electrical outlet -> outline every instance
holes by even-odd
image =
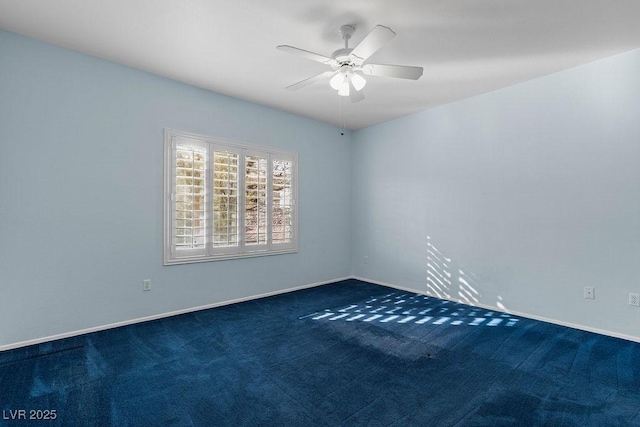
[[[369,260],[368,256],[364,256],[364,263],[367,264],[368,264]]]
[[[595,299],[595,291],[594,287],[584,287],[584,298],[587,299]]]
[[[143,291],[150,291],[151,289],[151,280],[149,279],[145,279],[147,280],[143,280]]]
[[[640,294],[636,293],[629,293],[629,305],[634,306],[640,307]]]

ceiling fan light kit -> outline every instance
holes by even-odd
[[[340,68],[339,72],[334,74],[330,81],[330,86],[334,89],[338,91],[338,95],[343,96],[349,96],[350,90],[350,86],[352,85],[356,91],[362,90],[366,84],[366,80],[360,75],[354,72],[353,71],[353,67],[349,65],[344,65]]]
[[[363,75],[368,75],[416,80],[422,76],[423,68],[410,66],[374,64],[364,64],[366,60],[396,35],[390,28],[379,25],[375,26],[367,36],[354,48],[349,48],[348,43],[355,31],[355,27],[348,25],[343,25],[340,30],[344,43],[344,47],[333,52],[330,57],[286,45],[279,45],[276,49],[295,54],[331,66],[334,71],[327,71],[306,79],[287,87],[288,90],[297,90],[329,77],[329,83],[332,88],[337,91],[339,96],[348,97],[351,102],[361,102],[364,98],[363,89],[366,84],[366,80]]]

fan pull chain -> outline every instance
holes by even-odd
[[[344,132],[346,129],[346,112],[347,108],[346,97],[340,97],[343,105],[342,125],[343,132],[342,133],[344,136]]]
[[[344,98],[345,97],[338,96],[339,112],[339,126],[340,134],[344,136],[345,120],[344,122],[343,107],[342,109],[343,102],[342,98]]]

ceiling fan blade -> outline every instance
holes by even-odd
[[[361,89],[360,91],[356,90],[353,84],[349,78],[349,98],[351,102],[352,103],[356,103],[361,101],[365,99],[363,91]]]
[[[423,72],[423,67],[393,65],[371,64],[367,64],[362,67],[362,72],[367,75],[371,75],[416,80],[422,76]]]
[[[290,53],[300,56],[322,63],[331,65],[335,64],[337,65],[336,61],[332,58],[312,52],[297,48],[287,45],[280,45],[276,47],[279,50]]]
[[[306,79],[292,85],[286,87],[287,90],[294,91],[305,87],[325,78],[330,77],[337,72],[331,71],[327,71]]]
[[[376,25],[369,33],[352,51],[351,55],[358,58],[359,60],[364,61],[368,58],[396,35],[390,28],[379,25]]]

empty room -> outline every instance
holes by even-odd
[[[640,2],[633,0],[544,0],[268,1],[246,0],[0,0],[0,425],[101,426],[640,426]]]

